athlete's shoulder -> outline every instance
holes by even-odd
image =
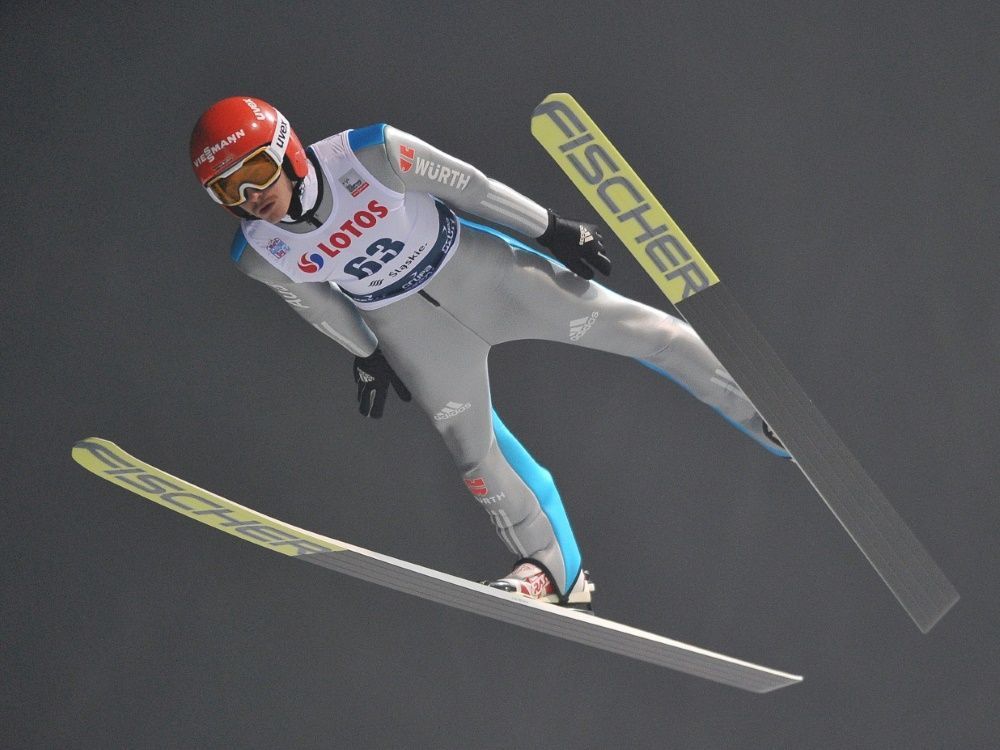
[[[355,152],[368,147],[382,145],[385,141],[385,134],[388,127],[387,123],[376,123],[369,125],[349,130],[347,136],[350,147]]]
[[[276,268],[269,263],[255,248],[247,238],[247,234],[252,234],[252,229],[256,224],[258,220],[243,220],[233,238],[230,249],[230,257],[241,271],[252,278],[267,283],[282,282],[287,283],[287,278]]]
[[[388,153],[392,153],[399,144],[404,144],[408,141],[417,141],[414,136],[391,125],[383,122],[357,128],[347,131],[347,139],[350,147],[356,154],[366,149],[376,146]]]
[[[385,122],[380,122],[339,132],[311,144],[309,148],[318,153],[342,153],[346,145],[355,155],[377,146],[377,151],[390,151],[394,145],[408,141],[421,143],[416,137]]]
[[[346,143],[359,162],[365,167],[375,179],[391,190],[402,193],[406,190],[391,155],[397,153],[396,138],[399,131],[385,123],[377,123],[346,131]]]
[[[383,135],[387,150],[397,150],[400,145],[410,149],[415,144],[427,145],[422,141],[410,133],[393,126],[385,124]]]
[[[244,231],[244,223],[242,220],[240,225],[237,229],[230,246],[230,257],[235,263],[239,264],[249,244]]]
[[[334,134],[310,145],[310,150],[322,160],[338,159],[346,157],[351,153],[358,157],[374,152],[383,154],[385,150],[383,145],[385,141],[384,132],[387,127],[384,122],[363,127],[345,130]]]
[[[311,149],[321,151],[331,149],[341,152],[346,144],[354,153],[373,146],[381,146],[385,141],[385,132],[388,127],[386,123],[376,123],[370,125],[346,130],[336,133],[312,144]]]

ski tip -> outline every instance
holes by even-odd
[[[132,457],[112,441],[98,437],[91,437],[76,441],[72,448],[71,455],[73,460],[88,470],[98,474],[102,467],[110,465],[115,466],[120,465],[121,460]]]
[[[532,115],[532,119],[542,115],[549,114],[553,107],[553,104],[558,102],[563,105],[574,105],[579,106],[571,94],[564,92],[554,92],[547,95],[534,109]]]
[[[112,447],[118,448],[112,441],[98,437],[88,437],[75,442],[72,448],[72,454],[75,458],[80,451],[85,451],[92,450],[93,446]]]

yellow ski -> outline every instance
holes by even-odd
[[[920,629],[926,634],[959,598],[956,590],[806,394],[714,272],[624,158],[573,97],[563,92],[548,95],[533,113],[532,133],[606,222],[675,307],[696,330],[778,436],[809,481]]]

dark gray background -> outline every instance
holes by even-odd
[[[2,65],[4,298],[3,733],[9,747],[405,747],[966,748],[995,746],[998,730],[997,327],[997,12],[995,3],[778,3],[759,8],[673,4],[441,4],[434,10],[353,3],[245,3],[133,12],[111,4],[73,11],[22,3],[5,6]],[[187,161],[187,134],[200,111],[219,97],[248,92],[277,103],[307,143],[348,127],[384,120],[413,132],[567,215],[593,215],[528,132],[531,110],[551,90],[574,93],[668,207],[964,595],[929,637],[919,633],[796,469],[768,456],[670,384],[629,361],[565,346],[528,342],[499,347],[491,360],[496,408],[542,463],[554,470],[599,589],[600,614],[807,677],[801,687],[755,696],[434,605],[273,555],[167,512],[88,475],[69,460],[73,441],[98,434],[171,471],[285,521],[473,579],[503,572],[510,561],[454,472],[436,432],[414,409],[394,402],[380,423],[356,415],[348,354],[303,324],[275,295],[233,270],[226,254],[234,222],[199,190]],[[616,264],[610,286],[652,304],[666,303],[621,246],[610,242]]]

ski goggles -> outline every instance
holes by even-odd
[[[234,207],[246,201],[246,189],[263,190],[273,184],[281,174],[282,168],[281,160],[276,160],[272,147],[268,145],[257,149],[232,168],[210,180],[204,187],[214,200],[226,207]]]

